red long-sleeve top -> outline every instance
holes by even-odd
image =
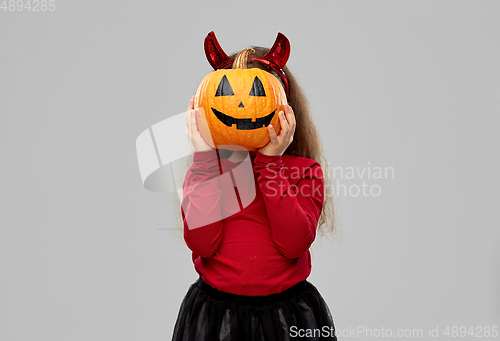
[[[181,210],[184,223],[184,238],[188,247],[192,250],[192,257],[196,271],[204,281],[220,291],[242,295],[266,295],[282,292],[308,277],[311,270],[311,259],[309,248],[315,238],[318,221],[322,210],[324,190],[323,173],[320,164],[311,159],[287,155],[279,156],[269,156],[254,151],[246,160],[234,163],[225,158],[218,158],[215,150],[194,153],[193,163],[184,180]]]

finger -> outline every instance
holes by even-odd
[[[289,126],[287,120],[283,111],[281,111],[279,115],[281,127],[281,130],[280,135],[283,134],[283,136],[287,136],[289,132]]]
[[[193,110],[190,110],[189,113],[190,117],[189,115],[189,124],[190,132],[191,134],[195,133],[195,130],[193,126],[193,118],[194,114]]]
[[[273,143],[277,144],[279,142],[278,139],[276,132],[274,129],[274,128],[271,124],[268,126],[268,130],[271,141],[271,143]]]
[[[289,123],[292,135],[294,134],[296,126],[296,121],[294,113],[292,108],[290,105],[286,105],[287,119]]]
[[[188,137],[190,138],[191,136],[191,120],[190,115],[191,117],[191,112],[189,109],[186,113],[186,132]]]
[[[192,110],[191,113],[191,131],[192,133],[196,133],[198,132],[197,121],[197,110]]]
[[[187,111],[188,110],[193,110],[194,108],[194,102],[195,96],[193,95],[190,100],[188,107]]]

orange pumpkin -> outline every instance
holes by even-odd
[[[279,111],[284,111],[284,106],[287,102],[285,92],[280,82],[274,75],[258,68],[246,69],[246,63],[249,51],[255,51],[249,47],[237,54],[232,69],[222,69],[212,72],[205,77],[199,86],[196,94],[194,106],[198,109],[198,128],[205,141],[213,147],[234,150],[240,150],[244,148],[250,151],[254,151],[266,145],[270,140],[267,126],[271,123],[278,135],[280,131]]]

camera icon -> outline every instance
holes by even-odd
[[[246,152],[245,158],[233,167],[229,161],[225,162],[219,161],[219,172],[203,182],[187,185],[184,180],[182,165],[187,165],[194,152],[186,133],[186,112],[168,118],[153,125],[141,133],[136,140],[136,146],[137,158],[142,182],[144,187],[150,191],[176,194],[185,210],[188,204],[196,198],[197,202],[212,202],[210,209],[207,205],[207,214],[188,217],[188,225],[190,229],[197,228],[238,213],[252,203],[256,196],[256,185],[250,154]],[[213,160],[218,159],[217,150],[202,152]],[[220,205],[220,212],[208,212],[213,209],[214,200]],[[219,150],[232,147],[228,146],[218,146]]]

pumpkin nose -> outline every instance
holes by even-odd
[[[244,108],[244,106],[242,102],[240,101],[239,105],[237,106],[243,108]]]

